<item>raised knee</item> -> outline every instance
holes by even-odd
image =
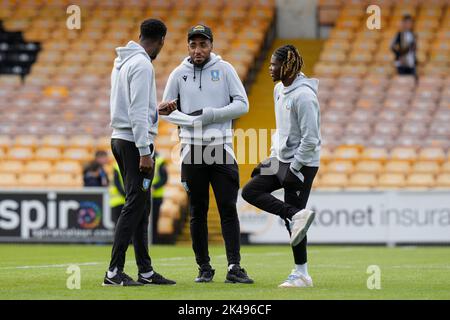
[[[247,185],[246,184],[242,190],[242,191],[241,195],[244,200],[250,203],[254,197],[254,193],[251,188],[250,188],[248,184]]]

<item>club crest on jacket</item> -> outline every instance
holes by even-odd
[[[212,70],[211,73],[211,80],[214,81],[218,81],[220,80],[219,71],[220,70]]]

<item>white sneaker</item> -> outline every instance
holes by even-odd
[[[299,244],[304,238],[309,228],[315,217],[315,212],[307,209],[303,209],[295,214],[292,218],[290,225],[291,231],[291,238],[290,240],[291,246],[295,246]]]
[[[284,288],[305,287],[313,287],[313,284],[312,279],[310,276],[306,276],[299,272],[298,272],[294,269],[288,277],[283,283],[279,285],[280,288]]]

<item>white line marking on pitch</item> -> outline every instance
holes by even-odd
[[[24,266],[4,267],[0,267],[0,270],[15,269],[26,269],[45,268],[60,268],[67,267],[71,265],[86,266],[94,265],[98,265],[102,263],[98,262],[87,262],[85,263],[72,263],[62,264],[44,265]]]
[[[30,269],[53,268],[63,268],[67,267],[71,265],[86,266],[91,266],[107,264],[107,262],[85,262],[83,263],[67,263],[61,264],[39,265],[32,265],[18,266],[4,267],[0,267],[0,270],[25,269]],[[155,259],[155,261],[159,261],[163,262],[189,260],[193,259],[193,257],[175,257],[163,258]],[[257,255],[262,256],[273,256],[282,255],[281,253],[275,252],[267,252],[269,253],[253,254],[243,254],[243,256]],[[225,258],[225,255],[217,255],[212,258]],[[135,263],[130,261],[125,264],[130,264]]]

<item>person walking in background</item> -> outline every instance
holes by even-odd
[[[83,181],[85,187],[106,187],[109,185],[109,181],[108,176],[104,168],[105,165],[107,165],[109,161],[107,151],[100,150],[95,152],[95,159],[86,166],[83,171]]]
[[[391,45],[391,49],[395,55],[395,65],[397,69],[399,75],[413,75],[417,78],[416,64],[417,64],[416,52],[417,44],[417,37],[413,30],[413,18],[408,14],[403,16],[401,24],[401,29],[396,35]]]
[[[160,156],[156,151],[155,154],[155,174],[153,179],[152,188],[152,244],[158,243],[158,225],[160,210],[163,201],[164,193],[164,187],[168,180],[168,175],[164,158]]]
[[[140,29],[139,43],[131,41],[124,47],[120,47],[116,49],[117,54],[111,76],[111,90],[110,103],[112,135],[111,144],[112,150],[124,182],[124,189],[126,194],[125,203],[118,219],[115,231],[110,264],[103,281],[103,286],[135,286],[147,284],[171,285],[176,282],[167,279],[153,270],[148,250],[148,229],[151,199],[150,188],[154,170],[154,142],[157,132],[159,111],[174,107],[164,103],[157,108],[155,76],[152,60],[156,59],[164,44],[167,29],[163,22],[155,19],[148,19],[141,24]],[[124,272],[126,252],[131,240],[133,244],[138,272],[138,279],[136,282]]]
[[[280,287],[310,287],[314,285],[308,273],[307,262],[306,233],[315,216],[314,212],[305,209],[307,204],[313,182],[319,168],[321,139],[320,130],[320,109],[317,95],[318,91],[318,80],[306,77],[301,71],[303,64],[303,59],[295,46],[287,45],[277,49],[272,55],[270,63],[270,74],[274,82],[281,81],[274,87],[274,95],[276,130],[273,136],[270,157],[259,164],[252,173],[252,179],[243,187],[242,194],[243,199],[260,209],[282,218],[291,237],[291,243],[295,264],[294,269]],[[284,188],[284,202],[273,196],[271,192]]]

